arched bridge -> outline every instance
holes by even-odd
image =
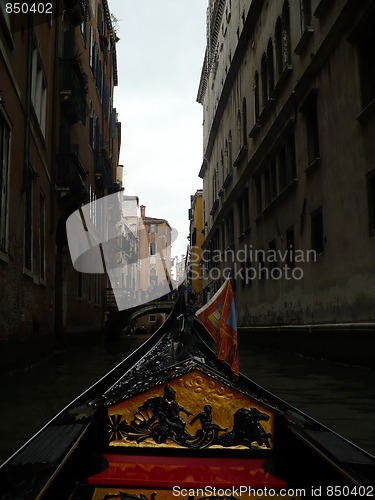
[[[169,313],[172,309],[175,302],[171,300],[165,300],[165,298],[149,302],[126,310],[120,311],[115,307],[108,307],[108,319],[105,327],[107,335],[112,336],[119,335],[124,328],[132,321],[146,314],[152,314],[157,312],[162,313]]]

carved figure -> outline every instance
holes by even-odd
[[[182,412],[189,416],[193,414],[178,404],[176,400],[176,394],[173,388],[168,385],[164,386],[164,395],[148,399],[142,406],[140,406],[131,425],[144,430],[152,428],[152,437],[158,443],[163,443],[169,438],[174,439],[177,437],[178,442],[184,443],[191,435],[185,429],[186,421],[178,415]],[[145,411],[149,418],[143,421],[139,418]],[[151,410],[152,414],[150,417],[148,412]]]
[[[209,404],[204,406],[204,411],[198,414],[190,421],[190,425],[193,425],[194,422],[199,419],[200,420],[202,429],[197,430],[197,435],[204,433],[208,434],[213,433],[217,434],[220,431],[227,431],[227,428],[222,428],[217,424],[212,421],[212,408]]]
[[[271,433],[266,433],[259,421],[269,421],[269,415],[262,413],[256,408],[247,409],[245,408],[241,408],[234,414],[233,419],[234,422],[232,431],[217,437],[215,443],[226,447],[230,446],[243,445],[250,448],[255,447],[251,444],[255,442],[260,446],[264,445],[268,448],[270,448],[269,440],[272,439]]]

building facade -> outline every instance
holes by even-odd
[[[145,205],[141,205],[141,216],[139,221],[140,225],[138,230],[139,244],[139,290],[144,296],[144,302],[157,298],[170,292],[171,274],[171,228],[168,222],[164,219],[155,218],[146,216],[146,209]]]
[[[210,0],[207,14],[207,45],[197,99],[203,106],[203,161],[199,175],[203,180],[203,210],[205,270],[204,290],[212,295],[229,273],[232,278],[239,326],[340,323],[373,323],[375,292],[375,142],[375,72],[374,33],[371,26],[375,18],[375,2],[347,0],[277,0],[270,2],[243,0]]]
[[[203,189],[198,189],[195,194],[191,196],[191,208],[189,209],[190,231],[189,271],[188,275],[190,284],[191,284],[193,293],[200,296],[203,290],[202,267],[202,255],[203,233]]]
[[[53,1],[50,11],[22,14],[10,11],[4,0],[0,4],[0,50],[1,102],[0,106],[1,210],[0,284],[4,292],[0,306],[0,349],[7,361],[21,363],[56,339],[70,332],[100,330],[103,320],[104,275],[83,275],[73,269],[67,245],[65,223],[70,214],[83,205],[119,189],[116,176],[121,135],[121,129],[114,107],[114,88],[117,84],[116,41],[106,0],[78,1]],[[91,213],[92,220],[99,221],[99,214]]]

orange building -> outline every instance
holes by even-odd
[[[146,294],[146,299],[151,300],[156,291],[168,293],[170,289],[169,285],[171,274],[171,228],[167,220],[149,217],[146,217],[145,213],[146,207],[141,204],[141,228],[138,233],[139,237],[139,288]]]

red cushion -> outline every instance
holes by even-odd
[[[175,486],[195,488],[203,488],[208,485],[219,488],[228,487],[250,486],[254,488],[270,487],[277,489],[284,488],[287,484],[264,470],[265,459],[237,458],[210,458],[178,457],[108,454],[102,455],[109,463],[107,469],[93,476],[88,479],[89,484],[98,485],[161,488],[171,488]]]

